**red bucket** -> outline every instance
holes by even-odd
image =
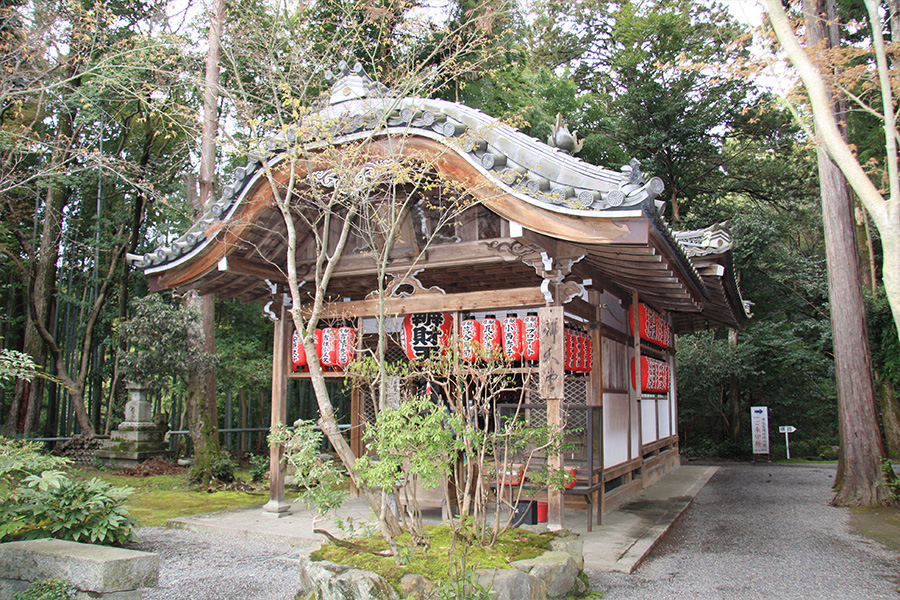
[[[548,502],[537,502],[537,522],[542,523],[547,522],[548,518]]]

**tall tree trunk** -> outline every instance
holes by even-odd
[[[218,94],[221,48],[221,40],[224,24],[226,5],[225,0],[217,0],[211,17],[208,40],[209,46],[206,62],[205,82],[203,98],[203,124],[201,138],[201,159],[199,179],[200,188],[199,201],[201,211],[206,209],[213,199],[216,158],[216,145],[218,109]],[[201,302],[203,344],[204,350],[210,354],[215,354],[215,295],[207,295]],[[216,390],[217,383],[215,370],[209,370],[204,379],[207,420],[217,430],[218,421]],[[218,436],[216,432],[216,451],[218,453]],[[195,453],[199,450],[195,447]]]
[[[741,425],[741,416],[743,412],[741,408],[739,383],[736,375],[730,374],[728,384],[728,407],[727,411],[729,424],[728,433],[729,441],[736,444],[740,441]],[[738,340],[738,331],[735,329],[729,329],[729,348],[733,353],[736,349]]]
[[[38,330],[35,318],[47,329],[52,329],[50,320],[57,289],[56,284],[63,211],[70,195],[69,188],[57,181],[51,181],[46,193],[42,222],[38,255],[35,259],[33,271],[32,301],[36,310],[34,315],[30,310],[26,328],[24,352],[30,355],[37,365],[46,365],[48,358],[47,348]],[[18,423],[19,433],[27,435],[34,431],[39,420],[44,393],[44,379],[37,378],[24,388],[21,400],[25,404],[19,407],[20,415],[10,415],[10,422],[14,425]],[[74,130],[74,115],[64,111],[60,116],[59,137],[62,145],[51,158],[51,171],[61,170],[70,157],[70,145]]]
[[[198,477],[207,482],[209,477],[208,469],[219,452],[218,430],[216,420],[210,418],[210,414],[206,391],[206,374],[194,372],[189,374],[186,379],[186,410],[188,421],[188,426],[192,440],[194,461],[192,469],[194,477]],[[200,315],[203,301],[196,292],[192,291],[185,296],[185,309],[193,309]],[[195,323],[185,334],[198,340],[203,333],[202,323]]]
[[[855,236],[853,205],[846,179],[821,146],[816,150],[821,190],[834,350],[841,435],[840,485],[833,502],[842,506],[875,505],[887,502],[890,495],[881,470],[884,451],[878,423],[867,338],[863,297],[860,285],[859,258]],[[814,47],[823,42],[826,47],[834,47],[836,32],[827,31],[825,23],[836,24],[834,0],[803,0],[809,46]]]

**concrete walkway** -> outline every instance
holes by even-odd
[[[686,509],[697,494],[719,468],[708,466],[683,466],[665,476],[620,507],[604,515],[602,526],[595,525],[591,533],[587,533],[587,513],[583,510],[568,510],[565,516],[566,526],[584,539],[585,570],[630,573],[634,570]],[[250,539],[281,542],[313,549],[324,537],[312,532],[315,527],[338,533],[341,529],[335,521],[340,520],[345,531],[350,522],[357,530],[372,521],[371,511],[362,499],[351,499],[328,519],[314,520],[313,513],[296,502],[288,515],[279,517],[264,513],[259,506],[171,519],[168,523],[169,527],[205,533],[225,534]],[[426,513],[426,521],[439,522],[439,510]]]

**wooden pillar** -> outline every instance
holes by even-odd
[[[271,413],[270,421],[272,426],[283,423],[286,417],[287,407],[287,366],[291,341],[292,321],[286,306],[282,303],[278,320],[274,325]],[[285,465],[282,459],[284,450],[280,447],[270,447],[270,498],[268,503],[263,506],[264,512],[277,516],[287,515],[291,504],[285,501]]]
[[[668,361],[670,372],[670,435],[678,435],[678,412],[677,389],[676,366],[676,356],[675,337],[672,333],[670,340],[670,346],[668,350]]]
[[[541,395],[547,406],[547,425],[552,428],[561,426],[563,421],[564,377],[564,312],[562,306],[550,306],[539,309],[540,325],[540,361],[539,366]],[[548,492],[548,523],[564,528],[564,491],[551,489]],[[563,455],[558,452],[548,452],[547,459],[549,469],[563,469]]]
[[[642,446],[641,442],[642,434],[641,419],[642,375],[639,296],[635,290],[632,294],[632,333],[634,365],[634,378],[635,384],[632,390],[634,401],[629,402],[629,426],[628,436],[629,460],[636,458],[642,458]],[[633,438],[634,420],[637,420],[637,447],[635,452]]]
[[[593,359],[590,378],[593,398],[591,404],[593,406],[600,406],[599,441],[598,445],[599,457],[599,470],[595,473],[593,464],[590,465],[590,484],[601,484],[593,497],[593,505],[597,511],[597,523],[600,524],[603,511],[605,491],[603,482],[604,476],[604,445],[605,441],[603,397],[604,393],[604,383],[602,317],[603,306],[599,292],[591,289],[589,297],[591,303],[595,307],[595,319],[596,325],[591,332],[593,348]]]

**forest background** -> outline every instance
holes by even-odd
[[[439,83],[433,94],[472,106],[545,140],[558,114],[585,140],[579,158],[614,169],[638,158],[643,171],[665,180],[666,221],[681,231],[726,221],[731,226],[744,297],[752,301],[754,317],[743,332],[711,331],[677,338],[680,426],[682,451],[689,456],[744,456],[750,453],[749,406],[768,405],[772,425],[796,425],[791,451],[806,457],[838,442],[837,411],[822,224],[814,143],[800,124],[807,114],[801,98],[775,98],[748,67],[754,37],[721,6],[708,2],[674,1],[619,2],[542,0],[513,7],[456,0],[438,5],[394,0],[347,0],[298,5],[257,0],[225,3],[218,108],[221,129],[215,180],[222,183],[247,160],[239,146],[255,125],[236,118],[248,96],[278,95],[247,31],[288,31],[302,11],[321,37],[279,39],[279,49],[296,60],[322,64],[323,71],[341,59],[361,62],[372,75],[389,84],[393,69],[409,63],[404,44],[430,26],[423,14],[436,14],[478,30],[489,57]],[[198,213],[197,186],[207,38],[215,12],[211,7],[162,1],[0,0],[0,345],[24,353],[52,378],[0,380],[0,426],[4,434],[62,438],[80,432],[108,433],[123,418],[124,388],[117,357],[127,348],[120,334],[148,292],[146,278],[127,263],[125,253],[142,254],[184,232]],[[218,298],[215,307],[215,398],[220,424],[238,424],[252,410],[265,425],[270,383],[272,330],[260,307]],[[856,215],[872,355],[887,452],[900,456],[900,342],[880,285],[880,238],[860,207]],[[202,352],[200,337],[167,348],[174,366],[160,377],[156,408],[170,413],[174,429],[185,429],[186,382],[174,374]],[[846,117],[850,139],[871,172],[881,169],[877,118],[859,110]],[[861,1],[838,2],[846,43],[860,44],[866,16]],[[342,56],[321,54],[322,42],[338,28],[352,28],[359,42]],[[315,403],[302,384],[291,382],[291,418],[314,418]],[[154,310],[160,318],[180,312],[181,300],[167,296]],[[773,454],[780,457],[782,439],[773,436]]]

